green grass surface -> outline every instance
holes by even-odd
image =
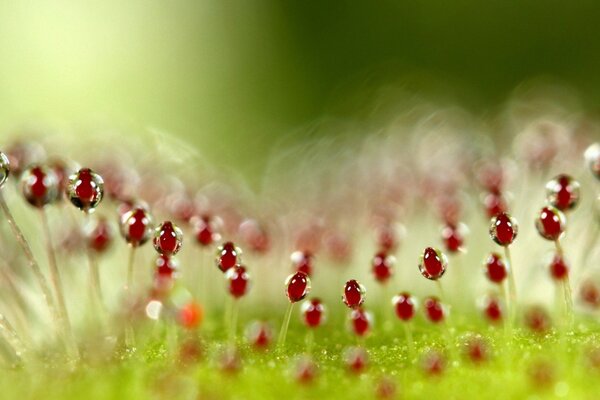
[[[293,376],[295,361],[306,349],[305,339],[306,329],[296,321],[292,325],[285,350],[254,351],[238,334],[243,367],[235,374],[225,373],[220,369],[218,360],[225,343],[222,327],[209,325],[196,333],[205,343],[204,355],[198,362],[186,365],[180,362],[172,330],[154,327],[152,334],[141,338],[137,352],[131,355],[108,352],[93,361],[88,360],[73,369],[58,361],[49,361],[25,368],[5,371],[1,374],[2,398],[23,399],[223,399],[316,399],[320,398],[353,399],[373,399],[376,385],[384,375],[396,383],[398,397],[437,399],[447,398],[466,399],[563,398],[594,399],[600,394],[600,370],[590,367],[586,356],[589,349],[600,342],[600,326],[593,320],[581,321],[573,333],[552,332],[542,336],[517,329],[510,340],[503,329],[485,326],[474,315],[470,322],[452,320],[449,326],[436,326],[419,320],[414,325],[415,350],[410,353],[400,322],[389,321],[363,342],[371,359],[367,370],[361,375],[351,374],[345,367],[343,356],[345,348],[357,344],[356,338],[343,329],[343,321],[333,321],[316,332],[312,354],[318,366],[317,379],[309,385],[298,385]],[[477,332],[489,342],[490,360],[482,364],[475,364],[464,357],[462,344],[465,335]],[[431,348],[442,350],[447,358],[446,368],[442,376],[429,376],[421,369],[422,354]],[[551,366],[552,376],[542,386],[531,379],[531,370],[541,363]]]

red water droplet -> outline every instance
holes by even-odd
[[[368,364],[368,355],[365,349],[361,347],[349,347],[345,352],[344,360],[347,367],[349,371],[353,373],[358,374],[362,373],[366,368]]]
[[[436,350],[430,350],[422,357],[422,366],[423,370],[427,375],[432,376],[437,376],[441,375],[444,371],[446,367],[446,362],[445,358],[442,353]]]
[[[554,241],[558,239],[562,234],[564,232],[566,221],[563,213],[554,207],[549,206],[541,209],[536,219],[535,224],[539,234],[545,239]]]
[[[398,318],[404,321],[409,321],[414,317],[417,307],[416,302],[412,296],[408,292],[403,292],[393,298],[393,302],[396,314]]]
[[[584,304],[585,304],[592,309],[596,309],[600,308],[600,288],[593,280],[587,280],[582,283],[580,290],[580,297]]]
[[[570,176],[563,174],[557,176],[547,183],[546,188],[546,194],[548,203],[561,211],[565,211],[573,209],[578,205],[580,196],[580,184]]]
[[[359,282],[355,280],[350,280],[345,283],[344,290],[342,297],[344,304],[350,308],[356,308],[363,304],[365,297],[365,290],[363,286]]]
[[[113,235],[111,227],[106,218],[99,218],[91,227],[87,235],[88,239],[88,246],[93,250],[98,253],[105,252],[110,245],[113,239]]]
[[[428,320],[434,323],[439,323],[443,321],[445,317],[445,311],[443,306],[439,299],[435,297],[427,297],[423,303],[426,316]]]
[[[247,330],[247,337],[249,342],[253,347],[257,349],[262,350],[266,349],[271,344],[273,335],[271,328],[268,323],[260,321],[256,321],[251,324]]]
[[[245,266],[236,266],[231,268],[226,272],[225,276],[228,282],[228,289],[230,294],[235,298],[239,298],[245,295],[249,289],[250,285],[250,277],[246,270]]]
[[[372,318],[370,314],[362,308],[356,308],[351,311],[350,316],[350,322],[352,330],[357,336],[362,337],[366,336],[370,332],[372,324]]]
[[[286,290],[286,294],[290,302],[294,303],[299,301],[305,298],[309,293],[311,288],[310,283],[310,278],[305,273],[301,272],[296,272],[288,277],[285,282]]]
[[[372,271],[374,276],[377,281],[381,283],[385,283],[392,277],[393,273],[393,267],[395,260],[393,256],[389,256],[384,252],[378,252],[374,257],[372,261]]]
[[[491,237],[495,242],[501,246],[508,246],[514,241],[517,236],[518,232],[518,225],[515,219],[505,213],[501,213],[492,218],[489,232]]]
[[[123,215],[121,222],[121,232],[123,236],[129,244],[135,247],[141,246],[149,240],[152,233],[153,223],[151,215],[144,208],[136,207]]]
[[[499,301],[496,297],[492,296],[486,296],[483,300],[482,307],[483,313],[487,320],[493,323],[497,323],[501,321],[503,317],[503,309]]]
[[[323,322],[325,318],[325,307],[319,298],[308,300],[303,303],[301,312],[302,312],[304,323],[309,327],[314,328],[320,326]]]
[[[501,284],[507,276],[507,268],[500,255],[496,253],[491,253],[485,261],[484,266],[484,270],[488,279],[492,282],[497,284]]]
[[[179,320],[182,326],[187,329],[194,329],[198,327],[201,323],[203,319],[204,315],[204,311],[200,304],[192,301],[184,305],[179,311]]]
[[[484,362],[488,360],[489,356],[489,351],[488,346],[484,339],[480,337],[469,337],[464,346],[464,353],[467,358],[474,363],[479,364]]]
[[[498,215],[498,214],[505,213],[508,209],[504,198],[501,193],[497,193],[491,192],[493,193],[487,193],[483,198],[483,204],[485,208],[488,218],[492,218]]]
[[[22,191],[24,196],[28,203],[37,208],[41,208],[56,200],[58,195],[58,184],[56,176],[53,171],[45,166],[39,165],[35,165],[28,168],[22,173],[21,178]]]
[[[317,366],[313,360],[308,356],[302,356],[298,361],[295,368],[295,377],[298,382],[302,384],[308,384],[314,381],[317,374]]]
[[[174,255],[178,253],[182,245],[183,237],[182,230],[170,221],[165,221],[156,228],[153,241],[154,247],[159,254]]]
[[[548,314],[545,309],[539,306],[534,306],[525,311],[525,323],[528,328],[534,332],[541,334],[546,332],[550,329],[551,323],[550,318]]]
[[[88,211],[96,208],[103,198],[104,192],[104,182],[101,176],[88,168],[82,168],[76,173],[70,176],[66,190],[66,193],[71,203],[81,210]]]
[[[553,259],[550,265],[550,273],[553,279],[558,280],[563,280],[567,278],[569,273],[569,267],[563,258],[558,255],[556,255]]]
[[[228,269],[232,268],[240,262],[239,258],[240,252],[238,248],[231,242],[227,242],[220,246],[217,250],[217,258],[216,262],[218,267],[222,272],[226,272]]]
[[[295,271],[303,272],[309,276],[312,276],[313,268],[313,263],[314,257],[310,252],[306,251],[294,251],[291,256],[292,265]]]
[[[462,247],[464,242],[464,238],[457,225],[450,224],[445,226],[442,230],[442,238],[444,242],[446,250],[452,253],[459,251]]]
[[[442,277],[446,270],[448,262],[446,256],[440,251],[431,247],[427,247],[421,257],[419,265],[419,269],[422,275],[428,279],[432,280],[436,280]]]

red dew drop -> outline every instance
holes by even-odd
[[[594,281],[590,280],[585,280],[582,284],[579,292],[581,301],[587,306],[592,309],[596,309],[600,308],[600,288]]]
[[[313,360],[308,356],[302,356],[297,362],[295,369],[294,375],[297,382],[301,384],[309,384],[313,382],[316,377],[318,371],[317,366]]]
[[[253,219],[245,219],[239,226],[238,232],[244,243],[252,251],[258,253],[266,253],[269,249],[271,244],[267,230],[257,221]]]
[[[549,330],[551,325],[551,321],[549,316],[545,309],[539,306],[534,306],[525,311],[525,325],[532,331],[536,333],[541,334],[545,333]]]
[[[486,259],[484,263],[484,271],[488,279],[492,282],[497,284],[501,284],[506,278],[508,273],[507,268],[500,255],[496,253],[491,253]]]
[[[503,246],[508,246],[514,241],[517,236],[518,232],[518,225],[515,219],[505,213],[501,213],[492,218],[490,227],[489,232],[491,237],[498,245]]]
[[[364,337],[370,332],[372,324],[372,318],[371,314],[366,311],[362,308],[358,308],[352,310],[350,314],[350,325],[353,333],[360,337]]]
[[[345,283],[342,299],[345,305],[350,308],[356,308],[363,304],[365,300],[365,296],[366,290],[358,281],[354,280],[350,280]]]
[[[386,253],[394,251],[398,246],[399,239],[398,234],[394,228],[394,226],[390,224],[385,224],[378,227],[377,232],[377,244],[380,251]]]
[[[312,276],[313,268],[313,264],[314,258],[312,254],[308,251],[296,251],[292,253],[290,258],[292,262],[292,265],[295,271],[302,272],[309,276]]]
[[[414,316],[416,312],[417,307],[416,302],[412,296],[408,292],[403,292],[396,296],[392,300],[396,314],[399,319],[403,321],[407,321],[411,320]]]
[[[250,285],[250,277],[246,270],[245,266],[235,266],[237,267],[230,268],[225,274],[228,284],[228,291],[234,298],[238,298],[242,297],[246,294],[249,289]]]
[[[324,322],[325,318],[325,307],[321,300],[317,298],[305,301],[302,305],[301,313],[302,313],[304,323],[311,328],[315,328],[319,326]]]
[[[217,250],[217,257],[216,262],[218,267],[222,272],[226,272],[228,269],[232,268],[240,262],[239,257],[241,253],[240,249],[235,246],[232,242],[227,242],[220,246]]]
[[[182,365],[187,366],[193,365],[197,363],[202,360],[205,354],[205,348],[202,342],[195,337],[191,337],[184,340],[181,344],[179,348],[179,361]]]
[[[8,178],[10,173],[10,162],[8,158],[4,153],[0,152],[0,188],[2,187]]]
[[[502,213],[505,213],[508,209],[504,198],[501,193],[491,192],[493,193],[487,193],[483,198],[483,204],[485,208],[488,218],[492,218]]]
[[[392,399],[396,397],[397,389],[396,383],[392,378],[388,377],[382,377],[377,381],[375,388],[375,396],[379,399]]]
[[[87,228],[87,239],[89,248],[90,248],[96,252],[99,253],[105,252],[109,247],[112,242],[113,236],[112,229],[106,218],[100,218]]]
[[[70,176],[66,189],[66,193],[71,203],[81,210],[86,212],[92,210],[98,206],[104,195],[104,182],[101,176],[88,168],[82,168],[76,173]]]
[[[37,208],[41,208],[57,200],[58,192],[58,182],[56,176],[53,171],[45,166],[39,165],[35,165],[28,168],[22,173],[21,178],[22,192],[28,203]]]
[[[310,283],[310,278],[305,273],[301,272],[296,272],[288,277],[285,282],[286,290],[286,294],[290,302],[294,303],[299,301],[305,298],[309,293],[311,288]]]
[[[194,329],[198,327],[202,322],[204,315],[204,311],[201,305],[193,301],[184,305],[179,311],[179,321],[184,328],[189,329]]]
[[[427,247],[421,257],[419,265],[419,269],[422,275],[426,278],[432,280],[436,280],[442,277],[446,270],[448,263],[446,256],[439,250],[429,247]]]
[[[458,252],[462,247],[464,243],[464,238],[462,233],[461,233],[458,225],[448,224],[442,230],[442,239],[444,242],[445,247],[448,252],[453,253]]]
[[[395,258],[392,256],[390,256],[384,252],[378,252],[374,257],[372,261],[372,271],[374,276],[377,281],[381,283],[385,283],[389,281],[393,274],[393,266],[395,262]]]
[[[490,322],[496,324],[502,321],[503,315],[503,309],[499,299],[494,296],[485,296],[482,302],[482,310],[486,319]]]
[[[364,372],[368,364],[368,355],[365,349],[361,347],[349,347],[345,352],[344,358],[346,366],[350,372],[357,374]]]
[[[445,358],[442,353],[436,350],[428,350],[424,355],[421,362],[423,371],[430,376],[438,376],[442,375],[445,370],[446,366],[446,362]]]
[[[249,343],[256,349],[260,350],[264,350],[268,348],[272,341],[273,335],[272,330],[268,323],[260,321],[255,321],[248,327],[246,335]]]
[[[163,279],[172,279],[176,277],[177,271],[177,264],[174,258],[163,254],[159,254],[155,262],[156,270],[156,277]]]
[[[153,223],[151,215],[144,208],[136,207],[123,215],[121,222],[121,232],[123,236],[129,244],[135,247],[145,244],[150,238],[152,233]]]
[[[564,259],[558,255],[555,255],[550,265],[550,273],[552,278],[558,281],[566,279],[568,276],[569,271],[569,267]]]
[[[476,336],[478,337],[471,337],[467,339],[464,345],[464,356],[472,362],[476,364],[481,364],[489,359],[489,349],[487,344],[483,338]]]
[[[552,386],[556,379],[556,373],[555,368],[551,362],[543,360],[538,360],[528,367],[527,371],[530,381],[532,385],[539,389],[546,389]]]
[[[548,203],[554,207],[562,211],[565,211],[573,209],[578,205],[580,196],[580,186],[578,182],[568,175],[562,174],[557,176],[547,183],[546,188],[546,195]]]
[[[440,323],[444,321],[445,315],[445,311],[443,306],[439,299],[435,297],[427,297],[424,302],[424,306],[425,314],[428,320],[434,323]]]
[[[170,255],[174,255],[178,253],[182,245],[183,237],[182,230],[170,221],[165,221],[155,229],[153,242],[155,250],[160,254]]]
[[[563,213],[554,207],[549,206],[541,209],[536,219],[535,224],[539,234],[545,239],[554,241],[558,239],[562,234],[564,232],[566,221]]]
[[[215,219],[208,216],[204,216],[200,217],[197,217],[190,219],[194,230],[195,237],[197,241],[201,246],[206,247],[210,246],[216,241],[220,240],[220,236],[217,232],[217,227],[218,223]]]
[[[223,351],[219,358],[219,366],[221,370],[225,373],[230,374],[235,374],[240,371],[242,367],[242,363],[241,356],[237,348],[233,347],[229,347]]]

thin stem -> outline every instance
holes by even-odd
[[[231,342],[235,344],[236,337],[237,323],[239,311],[239,303],[238,299],[234,298],[232,299],[231,312],[231,317],[229,331],[229,335]]]
[[[442,285],[440,280],[438,279],[439,280],[435,280],[436,285],[438,289],[440,301],[444,304],[446,304],[446,302],[445,293]]]
[[[130,291],[132,289],[133,283],[134,262],[135,260],[136,247],[134,246],[130,246],[130,250],[129,254],[127,272],[127,279],[125,289],[126,291]]]
[[[28,263],[38,281],[43,299],[46,303],[55,324],[58,328],[60,318],[57,310],[54,305],[53,297],[48,283],[39,266],[27,241],[22,232],[16,223],[12,214],[2,194],[0,192],[0,207],[4,213],[14,236],[16,240],[28,261]]]
[[[409,358],[413,356],[415,348],[414,347],[414,341],[412,333],[412,327],[409,322],[404,322],[402,323],[404,330],[408,348],[408,356]]]
[[[26,347],[10,323],[5,317],[4,315],[0,314],[0,329],[6,341],[12,349],[15,354],[19,359],[23,359],[26,353]]]
[[[565,309],[565,317],[568,328],[571,328],[573,323],[573,302],[570,283],[568,273],[564,280],[563,278],[561,283],[563,294]],[[564,261],[564,251],[559,238],[554,241],[557,255]]]
[[[293,309],[294,303],[290,302],[288,305],[287,309],[281,329],[279,334],[277,348],[282,349],[285,344],[288,329]]]
[[[97,260],[94,253],[93,254],[93,249],[89,246],[87,246],[87,255],[89,263],[90,273],[90,281],[91,291],[96,298],[99,307],[103,310],[104,308],[104,304],[99,271]],[[85,221],[86,225],[89,225],[91,221],[91,217],[89,212],[85,212]]]
[[[307,347],[306,353],[310,355],[312,352],[312,351],[314,344],[314,329],[312,328],[308,328],[307,334],[306,337],[306,349]]]
[[[66,344],[67,350],[70,356],[76,359],[79,359],[79,353],[69,319],[68,313],[65,300],[59,271],[52,241],[52,237],[45,208],[41,208],[40,212],[43,228],[46,239],[46,244],[50,271],[51,281],[56,295],[59,313],[62,323],[66,338]]]
[[[504,246],[505,253],[506,263],[508,271],[509,293],[510,303],[509,313],[511,324],[515,322],[514,321],[516,316],[517,302],[517,297],[516,282],[514,274],[514,270],[509,246]]]

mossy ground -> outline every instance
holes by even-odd
[[[473,315],[472,319],[452,320],[448,326],[435,326],[421,320],[415,321],[413,328],[415,347],[410,352],[401,323],[389,319],[361,344],[343,328],[343,321],[332,321],[315,333],[312,354],[318,366],[318,375],[311,385],[299,385],[293,377],[294,362],[306,349],[306,329],[297,321],[292,322],[285,350],[256,351],[247,344],[242,335],[238,335],[242,365],[236,374],[224,373],[219,367],[219,355],[227,342],[222,326],[204,326],[197,333],[204,343],[203,355],[199,361],[185,364],[179,358],[173,328],[157,329],[138,341],[138,350],[132,355],[108,355],[70,368],[60,362],[42,362],[12,370],[5,370],[0,377],[2,398],[19,399],[224,399],[316,399],[321,398],[344,399],[367,399],[375,397],[375,389],[382,376],[395,381],[398,398],[465,399],[564,398],[591,399],[600,397],[600,370],[591,367],[587,357],[589,350],[600,343],[600,324],[593,320],[580,320],[573,332],[554,331],[541,335],[515,328],[509,337],[503,327],[490,327]],[[485,363],[475,364],[463,355],[464,336],[479,333],[489,345],[490,357]],[[343,356],[345,348],[357,344],[365,346],[369,355],[369,366],[363,374],[355,375],[345,369]],[[428,376],[421,367],[422,355],[432,348],[441,350],[446,356],[446,369],[441,376]],[[548,368],[540,372],[549,376],[537,382],[531,375],[541,364]],[[190,334],[179,332],[179,339]]]

